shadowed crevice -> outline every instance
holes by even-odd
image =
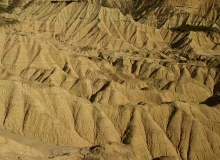
[[[211,107],[215,106],[219,104],[220,104],[220,95],[214,95],[210,97],[200,104],[205,104]]]

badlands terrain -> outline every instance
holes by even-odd
[[[0,0],[0,148],[0,160],[130,160],[220,160],[220,0],[215,0]]]

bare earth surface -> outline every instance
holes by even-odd
[[[0,145],[0,160],[98,160],[214,160],[220,160],[220,4],[219,0],[92,0],[0,0]]]

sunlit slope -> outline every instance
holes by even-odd
[[[46,154],[33,143],[25,144],[22,138],[18,140],[0,133],[2,141],[7,148],[15,144],[15,151],[0,152],[3,158],[10,159],[7,154],[17,157],[21,154],[25,158],[29,158],[80,159],[150,159],[184,159],[200,160],[213,159],[220,159],[220,116],[219,105],[220,60],[219,11],[219,4],[215,1],[175,1],[110,1],[66,2],[34,0],[36,1],[5,1],[0,16],[0,90],[1,94],[0,105],[0,126],[7,130],[25,136],[29,139],[38,139],[40,144],[49,147],[57,145],[71,147],[66,149],[58,147],[56,154]],[[5,142],[7,138],[11,140],[9,144]]]

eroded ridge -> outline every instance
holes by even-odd
[[[7,159],[17,158],[36,159],[131,159],[193,159],[220,159],[220,113],[219,108],[220,60],[219,3],[215,1],[202,1],[198,2],[186,1],[177,1],[176,4],[170,1],[125,1],[58,1],[28,0],[26,1],[1,1],[0,26],[0,86],[1,90],[0,109],[1,142],[8,149],[0,152],[0,157]],[[11,150],[12,145],[16,146]],[[44,151],[41,146],[45,147]]]

